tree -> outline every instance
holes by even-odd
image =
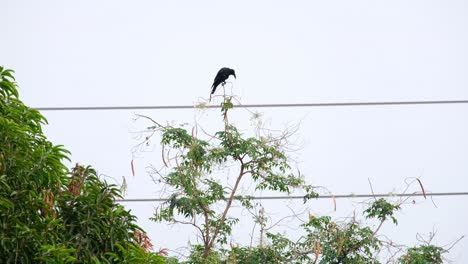
[[[171,158],[177,165],[171,167],[165,162],[170,172],[166,174],[158,173],[162,181],[175,189],[169,200],[162,206],[154,216],[154,220],[173,222],[191,225],[196,229],[203,242],[203,259],[208,259],[212,250],[216,244],[226,244],[233,225],[240,220],[228,214],[234,201],[239,201],[241,205],[247,208],[252,208],[251,197],[239,193],[239,187],[242,181],[248,178],[254,183],[256,189],[264,189],[287,193],[296,188],[301,188],[307,191],[306,197],[312,197],[316,195],[312,186],[306,184],[301,177],[293,174],[284,151],[283,138],[268,137],[260,138],[243,136],[228,120],[228,112],[233,106],[231,97],[225,97],[221,109],[224,120],[224,130],[216,132],[210,141],[201,138],[182,127],[163,126],[149,118],[154,123],[149,129],[161,132],[163,149],[175,154]],[[213,170],[228,163],[236,164],[238,168],[238,173],[230,188],[224,185],[212,175]],[[223,209],[218,212],[215,208],[215,204],[224,204]]]
[[[267,135],[245,136],[233,125],[229,122],[228,113],[233,107],[232,101],[234,97],[225,95],[221,104],[224,128],[210,136],[204,129],[204,136],[197,135],[198,123],[192,127],[163,125],[147,116],[139,116],[151,121],[147,135],[141,145],[146,145],[155,134],[160,133],[161,138],[163,169],[154,169],[156,180],[163,183],[170,194],[169,199],[158,208],[153,218],[154,221],[182,224],[192,226],[202,241],[202,245],[194,245],[186,263],[380,263],[380,252],[395,245],[378,237],[378,233],[382,225],[389,220],[397,224],[394,212],[401,209],[401,203],[393,204],[384,199],[376,199],[368,205],[363,214],[365,219],[375,219],[380,222],[374,229],[355,218],[340,222],[334,222],[329,216],[311,217],[301,225],[303,236],[293,241],[281,234],[271,232],[261,233],[260,241],[267,241],[254,247],[226,246],[233,226],[240,220],[230,214],[233,203],[248,209],[254,208],[251,193],[241,193],[239,186],[246,181],[254,185],[256,190],[270,190],[289,194],[294,189],[301,189],[304,196],[304,202],[317,196],[316,188],[307,184],[301,176],[293,173],[286,153],[288,132],[278,136]],[[398,260],[394,258],[387,260],[403,263],[441,263],[443,249],[435,246],[427,247],[419,246],[411,249]],[[237,166],[237,175],[231,183],[222,177],[223,168]],[[265,231],[266,220],[264,216],[256,216],[256,220]]]
[[[47,140],[42,131],[42,127],[47,121],[39,112],[24,105],[19,98],[16,84],[14,80],[13,71],[0,67],[0,263],[164,263],[164,258],[148,251],[151,247],[142,229],[136,225],[135,217],[114,200],[122,196],[117,187],[100,180],[91,167],[76,166],[70,172],[62,161],[69,160],[69,152],[62,146],[53,144]]]

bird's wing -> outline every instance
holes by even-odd
[[[219,79],[220,78],[215,78],[214,82],[211,88],[212,88],[211,94],[213,94],[215,91],[217,87],[221,82]]]

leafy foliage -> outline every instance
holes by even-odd
[[[52,218],[53,211],[46,199],[51,198],[50,194],[59,192],[62,182],[66,182],[67,168],[63,165],[62,160],[67,158],[68,152],[61,146],[53,146],[43,135],[41,125],[46,123],[45,119],[39,112],[24,105],[19,99],[13,76],[13,71],[0,67],[0,179],[1,186],[0,191],[1,210],[0,215],[0,263],[32,263],[32,256],[37,256],[43,246],[58,239],[58,233],[49,232],[49,229],[59,230],[63,228],[59,220]]]
[[[279,254],[274,248],[270,247],[252,247],[254,248],[246,247],[233,247],[228,254],[226,259],[226,263],[284,263],[285,258]]]
[[[19,98],[12,71],[0,67],[0,263],[164,263],[164,257],[148,252],[150,245],[139,239],[143,232],[135,223],[136,218],[114,200],[121,197],[117,187],[99,180],[94,170],[89,167],[76,166],[70,173],[62,161],[68,158],[69,152],[60,145],[54,145],[45,138],[41,126],[47,122],[39,112],[24,105]]]
[[[367,218],[377,218],[381,221],[386,221],[389,217],[393,222],[393,223],[397,224],[397,219],[393,216],[394,212],[395,211],[400,209],[400,205],[393,205],[384,199],[380,198],[372,203],[370,207],[365,210],[364,213],[365,213]]]
[[[375,252],[379,249],[381,244],[375,236],[372,230],[368,227],[362,227],[355,221],[346,222],[341,224],[333,222],[329,216],[317,217],[311,216],[308,222],[302,225],[305,234],[298,241],[292,241],[280,234],[266,233],[271,243],[267,248],[270,253],[270,257],[279,260],[278,263],[379,263],[375,256]]]
[[[311,216],[308,222],[303,224],[304,235],[294,242],[282,234],[266,233],[268,241],[264,246],[250,247],[232,246],[228,249],[213,249],[208,256],[204,255],[204,245],[193,246],[190,256],[186,261],[173,263],[197,264],[202,263],[224,264],[237,263],[253,264],[268,263],[290,263],[295,264],[308,263],[335,264],[342,263],[365,264],[372,263],[376,264],[381,263],[378,254],[383,248],[383,243],[375,235],[371,228],[362,225],[353,220],[340,223],[334,222],[329,216],[315,217]],[[389,263],[414,264],[431,263],[442,264],[442,254],[446,252],[443,248],[427,244],[422,246],[409,248],[405,254]]]
[[[421,245],[421,246],[409,248],[406,254],[402,256],[399,260],[401,264],[415,264],[424,263],[439,264],[443,263],[442,254],[447,251],[442,248],[437,246],[431,245]]]

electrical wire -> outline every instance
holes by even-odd
[[[243,108],[277,108],[300,107],[338,107],[361,106],[374,106],[409,105],[425,105],[448,104],[468,104],[468,100],[434,100],[432,101],[393,101],[371,102],[354,102],[332,103],[301,103],[279,104],[242,104],[234,105],[234,107]],[[84,111],[115,110],[149,110],[180,109],[213,108],[220,108],[220,105],[207,105],[202,104],[198,105],[159,105],[137,106],[87,106],[65,107],[35,107],[34,109],[42,111]]]
[[[394,197],[418,197],[423,196],[427,197],[442,196],[468,196],[468,192],[439,192],[435,193],[434,192],[430,193],[407,193],[409,194],[401,193],[363,194],[357,194],[335,195],[321,195],[317,197],[311,199],[328,199],[351,198],[371,198]],[[304,199],[304,196],[254,196],[249,198],[253,200],[281,200]],[[136,199],[125,199],[115,200],[118,202],[163,202],[168,201],[168,198],[138,198]]]

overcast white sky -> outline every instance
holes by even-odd
[[[207,98],[213,78],[220,67],[234,67],[238,77],[234,82],[234,92],[241,96],[243,104],[424,100],[468,100],[468,5],[466,1],[362,1],[90,1],[18,1],[0,0],[0,65],[15,69],[22,99],[32,107],[79,106],[190,105]],[[370,193],[368,179],[372,180],[376,192],[402,191],[406,177],[420,177],[429,192],[468,191],[468,105],[428,105],[424,106],[403,106],[260,109],[269,127],[276,129],[299,122],[301,126],[296,136],[301,148],[296,153],[299,167],[309,182],[326,187],[335,194]],[[133,122],[134,113],[146,114],[160,121],[192,122],[196,118],[211,129],[220,119],[219,110],[208,110],[197,114],[190,110],[143,111],[43,112],[50,124],[45,129],[50,140],[72,150],[72,161],[92,165],[101,173],[120,182],[123,175],[128,179],[128,198],[154,197],[158,188],[146,173],[147,166],[160,164],[157,138],[154,151],[135,156],[136,176],[132,177],[130,171],[131,149],[138,143],[133,132],[144,129],[145,122]],[[435,197],[436,208],[431,202],[417,199],[417,204],[404,207],[396,229],[389,223],[382,231],[400,243],[413,244],[417,233],[438,232],[436,241],[443,246],[468,233],[468,197]],[[177,248],[186,245],[187,229],[158,225],[147,220],[157,204],[129,204],[157,247]],[[316,215],[331,214],[335,217],[348,216],[359,206],[358,200],[338,200],[338,211],[334,212],[330,200],[311,201],[308,209]],[[468,242],[465,238],[447,257],[457,263],[468,263]],[[248,132],[250,116],[248,112],[239,109],[232,120]],[[277,217],[289,209],[265,201],[265,207],[278,210]],[[234,242],[244,243],[248,236],[240,228]],[[250,217],[243,212],[238,214],[246,223]]]

